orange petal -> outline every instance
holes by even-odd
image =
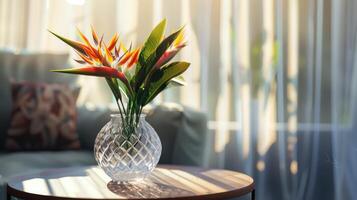
[[[116,32],[115,35],[114,35],[109,43],[108,48],[110,51],[114,48],[119,38],[118,34]]]
[[[92,53],[92,54],[96,55],[96,50],[90,43],[87,37],[77,28],[77,32],[79,36],[87,45],[90,49]]]
[[[110,51],[105,44],[104,45],[106,56],[107,62],[108,60],[110,64],[111,63],[113,62],[113,57]]]
[[[104,56],[101,48],[100,50],[99,48],[98,53],[99,57],[98,57],[101,63],[106,66],[111,66],[109,62],[108,62],[106,57],[106,53],[104,53]]]
[[[88,58],[89,57],[94,59],[95,58],[97,58],[96,52],[93,52],[92,49],[91,49],[87,47],[85,48],[84,49],[84,50],[87,56],[88,54]]]
[[[128,51],[128,50],[122,42],[120,42],[120,50],[121,48],[124,52]]]
[[[78,35],[82,40],[84,42],[89,46],[90,46],[90,43],[86,36],[77,28],[76,27]]]
[[[98,36],[93,27],[94,26],[91,26],[91,30],[94,43],[97,45],[98,45],[98,40],[99,42],[98,37]]]
[[[81,59],[89,64],[93,64],[92,60],[89,58],[85,56],[84,56],[81,54],[77,52],[77,53],[81,58]]]
[[[105,35],[102,35],[98,45],[97,52],[98,58],[102,63],[106,61],[103,60],[105,60],[102,54],[102,50],[101,47],[102,49],[103,37]]]
[[[104,34],[103,33],[99,42],[99,46],[101,49],[101,45],[103,41]]]
[[[140,50],[140,48],[136,49],[132,54],[131,59],[128,64],[127,67],[128,65],[128,69],[129,68],[136,63],[137,63]]]
[[[126,53],[119,62],[119,65],[122,65],[128,61],[131,56],[131,54],[134,52],[131,52],[127,51]]]

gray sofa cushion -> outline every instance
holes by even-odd
[[[23,53],[19,54],[11,52],[4,51],[0,51],[0,95],[1,99],[0,104],[0,151],[3,147],[5,133],[8,128],[10,119],[11,107],[11,103],[10,80],[12,79],[18,81],[34,81],[52,83],[65,83],[75,87],[77,78],[76,76],[62,76],[64,75],[49,72],[49,70],[57,68],[64,68],[65,66],[69,66],[67,54],[50,54],[46,53],[38,54],[40,53],[33,54]]]
[[[156,107],[155,109],[150,109],[146,118],[149,124],[151,124],[157,132],[160,138],[162,145],[162,154],[160,158],[160,163],[171,163],[173,159],[172,158],[174,153],[175,141],[179,132],[179,130],[181,127],[183,113],[179,109],[165,105],[161,105]]]
[[[155,129],[158,133],[163,145],[163,152],[159,162],[161,163],[187,165],[194,165],[203,166],[203,161],[204,153],[206,146],[208,129],[207,128],[207,120],[205,114],[199,112],[187,107],[171,103],[167,103],[154,108],[148,112],[147,120]]]
[[[91,109],[84,106],[79,108],[78,109],[77,128],[78,134],[82,149],[87,150],[93,151],[94,146],[94,142],[97,134],[104,125],[109,121],[111,112],[109,109],[99,108]]]
[[[207,119],[205,114],[194,110],[187,107],[186,106],[182,112],[181,122],[179,127],[177,127],[178,131],[175,142],[172,158],[172,164],[191,165],[204,166],[204,157],[206,150],[208,142],[207,140],[208,136]]]

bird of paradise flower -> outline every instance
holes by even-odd
[[[143,46],[136,48],[131,47],[127,48],[119,40],[119,36],[116,32],[107,45],[103,40],[103,36],[99,38],[93,27],[91,28],[92,38],[92,43],[81,31],[77,30],[81,41],[75,41],[61,36],[51,31],[52,34],[73,48],[80,58],[75,60],[79,63],[88,65],[83,67],[67,69],[53,70],[55,72],[104,77],[106,80],[114,96],[118,106],[120,115],[128,125],[134,124],[134,128],[138,122],[143,107],[153,100],[160,92],[169,87],[183,85],[184,81],[180,75],[189,68],[190,63],[182,61],[169,62],[185,45],[183,27],[164,38],[164,34],[166,27],[166,20],[163,20],[155,27],[147,39]]]

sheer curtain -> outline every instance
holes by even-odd
[[[152,27],[163,18],[168,18],[168,32],[186,23],[188,46],[179,56],[192,63],[191,70],[184,75],[189,86],[168,90],[160,96],[154,103],[166,101],[182,103],[207,113],[209,120],[210,138],[204,165],[211,167],[226,168],[246,172],[256,179],[257,199],[297,199],[352,199],[356,196],[357,172],[356,98],[357,74],[356,68],[357,60],[357,30],[356,17],[357,2],[350,0],[176,0],[169,1],[161,0],[109,0],[105,1],[93,0],[37,0],[33,1],[13,0],[0,0],[0,47],[38,51],[68,52],[68,48],[46,33],[47,27],[65,35],[74,37],[74,25],[89,33],[90,23],[108,39],[117,30],[126,43],[142,44]],[[105,83],[96,78],[90,79],[86,78],[79,80],[83,87],[81,98],[82,103],[90,102],[100,104],[112,101],[110,94],[102,88]]]

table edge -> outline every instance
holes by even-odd
[[[134,199],[129,200],[174,200],[172,199],[179,200],[216,200],[230,198],[240,197],[248,194],[252,192],[255,188],[255,182],[253,178],[248,175],[244,174],[249,177],[252,179],[252,183],[244,187],[237,189],[218,193],[210,194],[206,194],[194,196],[183,196],[179,197],[161,198]],[[111,198],[107,199],[88,198],[76,197],[51,196],[47,195],[31,193],[19,190],[11,186],[9,183],[11,183],[10,179],[6,188],[7,196],[12,196],[20,198],[29,199],[53,200],[55,199],[60,200],[125,200],[116,198],[112,199]],[[215,169],[213,168],[208,168],[192,166],[176,165],[158,165],[158,167],[169,168],[175,168],[184,167],[189,168],[210,169]],[[233,170],[221,169],[217,169],[220,170],[231,171]],[[90,166],[82,166],[85,167],[92,167]],[[241,172],[236,172],[242,174]],[[235,172],[237,171],[232,171]]]

